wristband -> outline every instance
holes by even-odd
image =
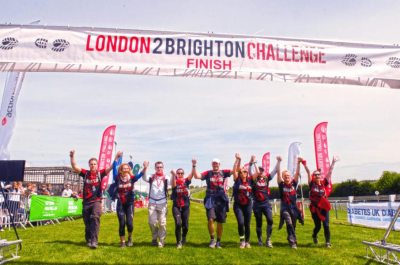
[[[197,166],[194,165],[191,167],[195,168]]]
[[[70,155],[71,159],[73,156],[74,155]]]

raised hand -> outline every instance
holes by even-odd
[[[282,157],[280,156],[278,156],[276,157],[277,161],[281,162],[282,161]]]
[[[302,162],[304,160],[300,157],[299,156],[297,160],[299,161],[297,162]]]
[[[333,158],[333,162],[337,162],[341,160],[340,159],[338,156],[334,156]]]
[[[177,175],[176,174],[175,170],[171,169],[173,170],[170,171],[173,176]]]
[[[195,166],[196,166],[197,160],[194,158],[192,158],[192,165]]]
[[[71,150],[70,153],[71,158],[73,155],[74,157],[75,151],[75,150]]]
[[[143,167],[146,168],[149,166],[149,161],[144,161],[143,163]]]
[[[123,154],[123,152],[122,151],[118,151],[116,157],[118,160]]]
[[[235,158],[241,160],[241,157],[239,153],[236,153],[235,156]]]
[[[254,162],[256,158],[253,154],[251,157],[251,160],[249,161]]]

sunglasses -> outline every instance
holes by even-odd
[[[158,167],[155,168],[157,169],[162,169],[164,167],[160,166]]]
[[[177,175],[184,175],[184,173],[177,173]]]
[[[242,171],[242,173],[248,173],[248,171]]]
[[[321,174],[313,174],[313,176],[321,176]]]

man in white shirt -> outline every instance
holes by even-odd
[[[155,162],[155,174],[148,175],[144,175],[143,178],[144,181],[149,182],[150,186],[148,211],[149,215],[149,224],[152,234],[152,245],[157,246],[157,238],[159,238],[158,247],[163,247],[165,242],[166,232],[166,221],[168,209],[167,208],[167,192],[168,184],[170,181],[170,176],[166,176],[163,172],[164,166],[162,162]]]
[[[72,197],[70,196],[74,193],[73,192],[71,189],[69,184],[67,184],[66,187],[62,193],[62,197]]]

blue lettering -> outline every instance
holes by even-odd
[[[233,43],[231,41],[227,41],[226,43],[225,41],[225,55],[228,57],[232,57],[233,53]],[[229,50],[229,54],[228,51],[228,46],[230,46]]]
[[[175,50],[174,46],[175,42],[174,39],[170,38],[166,38],[166,48],[165,53],[168,54],[173,54]]]

